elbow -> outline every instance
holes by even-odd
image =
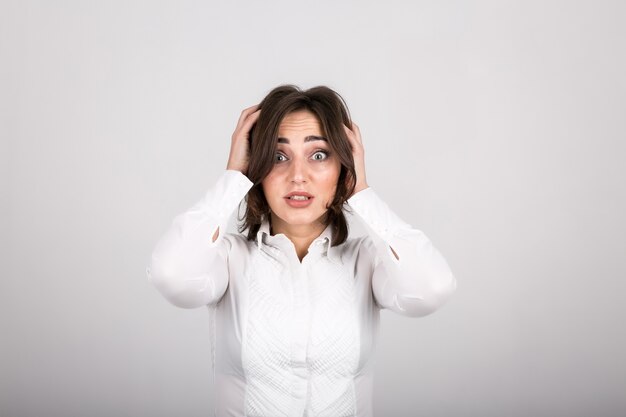
[[[150,281],[162,296],[174,306],[187,309],[192,309],[207,305],[214,304],[218,302],[225,291],[229,280],[215,279],[219,275],[205,273],[194,276],[190,276],[184,273],[179,269],[165,263],[157,262],[153,260],[145,270]],[[224,271],[214,271],[219,273]]]
[[[406,295],[396,294],[394,301],[395,306],[398,312],[403,315],[409,317],[421,317],[429,315],[441,308],[451,297],[456,290],[457,284],[455,277],[450,274],[443,285],[439,285],[435,287],[431,287],[430,291],[424,292],[417,295]]]

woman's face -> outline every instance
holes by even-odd
[[[323,136],[320,124],[316,116],[308,110],[301,110],[290,113],[283,118],[279,127],[277,151],[274,157],[274,165],[271,172],[262,180],[262,187],[269,205],[274,216],[273,220],[286,223],[291,226],[304,225],[309,225],[318,220],[327,211],[326,207],[334,197],[341,168],[340,160],[333,154],[329,145]],[[305,207],[293,207],[285,197],[292,191],[304,191],[314,196]]]

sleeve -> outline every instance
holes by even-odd
[[[444,304],[456,290],[457,284],[447,262],[423,232],[414,228],[399,218],[375,192],[369,187],[356,193],[347,200],[348,204],[355,211],[366,226],[368,233],[363,242],[364,252],[374,263],[372,282],[372,290],[376,303],[382,308],[386,308],[404,316],[415,317],[428,315]]]
[[[231,243],[225,236],[229,218],[253,184],[244,174],[236,170],[225,170],[209,190],[205,193],[204,197],[186,211],[176,216],[169,227],[156,243],[146,269],[147,278],[169,302],[176,306],[184,308],[194,308],[219,302],[228,287],[229,279],[227,264]],[[213,236],[219,226],[220,233],[214,243]]]

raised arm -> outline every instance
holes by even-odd
[[[149,279],[164,297],[175,306],[186,308],[194,308],[218,302],[226,291],[229,281],[227,261],[231,243],[224,235],[230,216],[254,184],[240,171],[227,169],[220,175],[215,183],[205,194],[203,198],[186,211],[176,216],[167,230],[158,241],[152,253],[146,272]]]
[[[193,308],[219,302],[228,287],[229,279],[227,262],[231,243],[224,233],[230,216],[254,184],[247,176],[250,151],[249,138],[251,129],[258,119],[261,110],[259,104],[243,109],[231,139],[230,153],[226,169],[218,178],[214,185],[205,193],[204,197],[189,209],[175,217],[169,228],[156,244],[146,271],[148,277],[165,298],[174,305],[185,308]]]
[[[432,244],[426,235],[399,218],[375,192],[372,188],[368,187],[352,195],[347,201],[351,208],[356,212],[367,227],[368,233],[363,243],[360,256],[368,256],[374,261],[374,270],[372,278],[372,289],[376,302],[380,307],[389,309],[399,314],[412,317],[424,316],[433,312],[446,302],[456,289],[456,280],[443,256]]]

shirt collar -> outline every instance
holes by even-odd
[[[318,237],[314,239],[311,245],[312,250],[317,245],[321,246],[322,253],[326,253],[327,257],[332,261],[338,264],[341,264],[339,251],[335,245],[335,247],[331,246],[333,231],[332,224],[329,224]],[[273,247],[280,246],[280,241],[289,240],[284,234],[280,234],[272,236],[270,232],[269,218],[266,216],[261,223],[261,224],[256,236],[256,240],[259,250],[263,250],[264,246],[269,246]]]

